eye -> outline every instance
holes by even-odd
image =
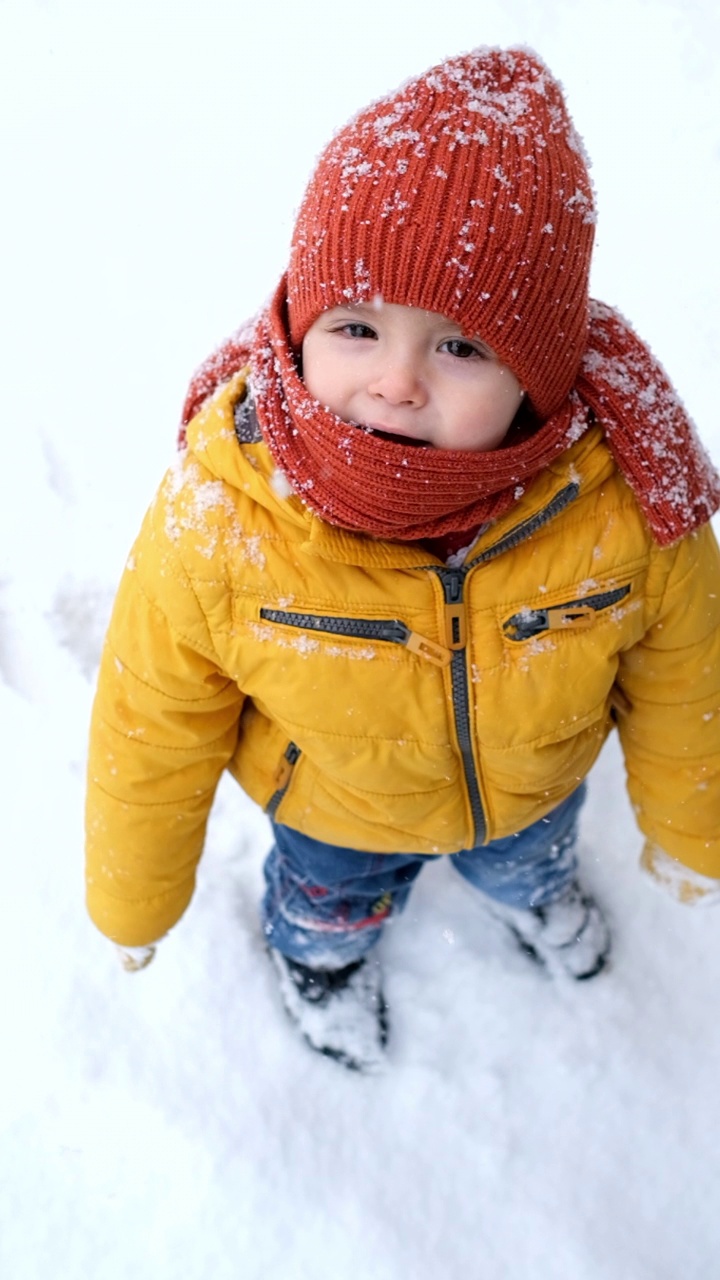
[[[331,331],[335,333],[338,333],[351,339],[374,339],[378,336],[373,328],[361,322],[346,322]]]
[[[461,338],[453,338],[447,340],[440,345],[439,350],[445,352],[458,359],[466,359],[474,357],[482,359],[488,359],[489,357],[485,350],[465,339]]]

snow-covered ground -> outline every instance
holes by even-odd
[[[664,360],[717,458],[720,451],[715,401],[718,343],[718,9],[713,0],[459,0],[453,5],[372,0],[353,6],[310,0],[252,5],[241,0],[0,0],[0,334],[4,476],[0,506],[0,699],[3,733],[3,920],[0,932],[0,1274],[4,1280],[356,1280],[456,1280],[708,1280],[720,1257],[719,914],[684,910],[654,893],[635,868],[640,843],[623,789],[621,758],[612,742],[596,770],[583,836],[587,878],[607,905],[617,935],[613,971],[580,989],[550,984],[513,951],[444,864],[429,868],[383,948],[394,1030],[386,1074],[360,1080],[306,1051],[284,1021],[255,920],[266,820],[229,784],[219,792],[195,901],[148,971],[130,978],[83,914],[81,821],[85,738],[97,655],[116,579],[144,509],[169,458],[188,374],[211,347],[264,300],[283,266],[293,213],[315,153],[353,109],[445,55],[483,43],[533,44],[561,78],[592,157],[601,206],[594,292],[626,312]]]

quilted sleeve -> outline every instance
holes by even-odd
[[[642,831],[651,843],[704,876],[720,878],[720,552],[709,524],[668,551],[657,551],[655,581],[650,583],[649,607],[653,621],[642,641],[622,656],[618,681],[630,708],[620,718],[619,727],[626,763],[629,793]]]
[[[234,681],[218,667],[209,626],[189,579],[171,548],[159,540],[157,521],[150,512],[120,584],[103,652],[91,724],[86,815],[87,902],[91,917],[100,930],[116,942],[131,946],[155,942],[178,920],[191,899],[210,806],[221,774],[236,745],[242,696]]]

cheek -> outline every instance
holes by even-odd
[[[497,421],[509,427],[523,400],[523,394],[519,382],[509,370],[503,370],[493,381],[489,397],[489,404]]]
[[[301,375],[306,387],[314,398],[320,399],[319,391],[324,381],[323,374],[323,362],[321,354],[311,336],[306,336],[303,342],[301,352]]]
[[[331,360],[317,343],[304,343],[302,354],[302,377],[305,385],[312,398],[337,413],[337,400],[341,393],[338,376],[337,362]]]
[[[519,404],[523,395],[520,383],[510,369],[505,366],[500,366],[497,372],[496,385],[503,396],[506,397],[508,402]]]
[[[496,376],[467,391],[461,403],[455,402],[456,413],[455,426],[459,434],[456,447],[490,451],[497,448],[502,444],[522,402],[521,388],[514,375]]]
[[[468,387],[463,397],[463,408],[469,420],[481,418],[489,425],[497,424],[499,430],[508,428],[522,402],[522,394],[520,386],[514,376],[508,372],[507,374],[498,372],[473,387]]]
[[[302,376],[304,384],[312,398],[342,419],[348,418],[350,411],[351,387],[342,360],[327,352],[322,345],[315,343],[304,343],[302,354]]]

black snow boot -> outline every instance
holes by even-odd
[[[488,904],[491,913],[506,925],[526,954],[532,959],[546,966],[552,974],[568,976],[577,980],[589,979],[600,973],[608,963],[611,944],[609,928],[600,908],[591,895],[582,889],[577,881],[573,881],[559,898],[544,905],[524,910],[508,907],[494,901]]]
[[[377,1070],[382,1065],[388,1031],[387,1010],[382,991],[380,967],[375,960],[362,959],[336,970],[313,969],[287,957],[274,948],[269,948],[269,954],[278,975],[281,994],[286,1011],[311,1047],[350,1069],[368,1073]]]

